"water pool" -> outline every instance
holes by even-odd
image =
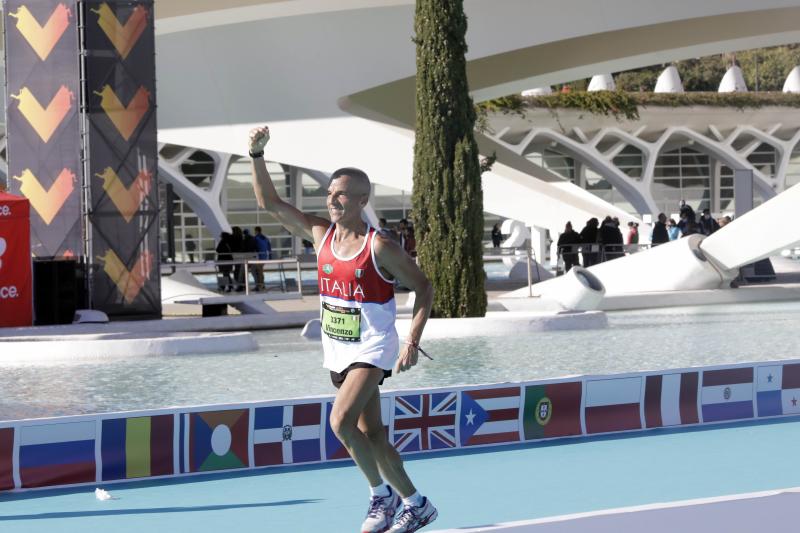
[[[710,306],[608,313],[609,327],[605,330],[537,332],[513,337],[471,338],[422,342],[435,361],[423,360],[414,370],[386,381],[387,388],[435,387],[467,383],[485,383],[547,378],[573,374],[595,374],[794,358],[799,356],[797,325],[800,318],[800,302]],[[261,348],[256,352],[244,354],[122,358],[48,362],[46,352],[38,362],[15,362],[13,353],[0,354],[0,420],[206,404],[254,401],[334,393],[327,374],[321,367],[321,344],[302,339],[297,329],[255,333]]]

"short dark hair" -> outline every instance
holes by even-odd
[[[329,183],[340,177],[344,176],[348,176],[359,179],[365,180],[369,183],[371,183],[367,174],[363,171],[357,168],[353,167],[343,167],[333,172],[329,181]]]

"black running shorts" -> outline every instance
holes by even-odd
[[[357,362],[350,365],[341,373],[330,371],[331,381],[338,390],[344,382],[347,374],[349,371],[355,368],[379,368],[369,363]],[[384,380],[392,375],[392,370],[383,370],[384,376],[379,383],[379,386],[383,384]]]

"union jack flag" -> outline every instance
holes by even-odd
[[[395,403],[393,435],[393,442],[398,451],[403,452],[452,448],[456,447],[456,430],[455,430],[458,396],[456,392],[395,396]]]

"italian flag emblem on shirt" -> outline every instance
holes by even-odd
[[[325,264],[322,269],[324,273],[329,274],[331,274],[333,271],[333,266],[330,264]]]

